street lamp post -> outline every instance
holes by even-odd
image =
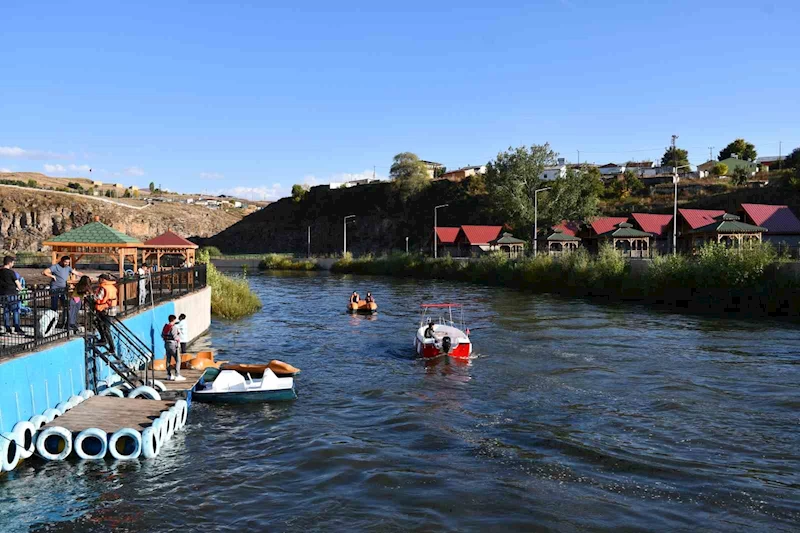
[[[533,240],[534,248],[534,257],[536,257],[538,253],[538,193],[544,191],[550,190],[552,187],[544,187],[546,188],[541,188],[534,191],[535,208],[534,223],[534,236]]]
[[[311,254],[311,226],[308,226],[307,231],[307,258],[309,258],[310,260]]]
[[[434,211],[434,258],[438,258],[438,237],[437,233],[438,219],[438,209],[441,208],[448,207],[450,204],[444,204],[435,206]]]
[[[406,254],[410,253],[409,252],[409,237],[405,237],[405,242]]]
[[[347,251],[347,233],[346,228],[347,220],[351,218],[355,218],[355,215],[349,215],[344,217],[343,222],[343,227],[344,231],[343,236],[343,256],[346,255]]]
[[[679,181],[678,170],[682,168],[688,168],[690,165],[683,165],[679,167],[673,167],[674,198],[673,228],[673,235],[672,250],[674,256],[677,252],[677,205],[678,185]]]

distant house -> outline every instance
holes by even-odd
[[[650,177],[654,177],[660,172],[660,167],[657,167],[653,161],[647,161],[635,162],[631,161],[626,163],[625,166],[626,171],[633,171],[639,178]]]
[[[472,256],[491,251],[491,242],[497,239],[500,235],[502,230],[502,226],[461,225],[455,241],[459,256]]]
[[[440,257],[446,255],[459,256],[459,251],[456,243],[456,239],[460,230],[460,227],[437,227],[436,230],[438,253]]]
[[[800,221],[787,205],[749,204],[741,204],[740,214],[745,222],[768,229],[763,236],[763,240],[778,245],[786,245],[794,247],[800,245]]]
[[[126,187],[122,184],[120,183],[116,183],[112,186],[115,188],[119,189],[123,189]]]
[[[103,182],[101,181],[96,181],[96,180],[91,182],[93,187],[101,187],[103,186]]]
[[[236,208],[242,208],[242,204],[243,205],[241,201],[236,200],[236,201],[233,202],[233,207]]]
[[[726,165],[728,169],[726,176],[730,176],[734,174],[735,169],[741,167],[748,171],[748,176],[754,176],[758,169],[758,166],[753,162],[740,159],[736,157],[731,157],[720,161],[710,160],[702,164],[697,166],[698,177],[702,178],[709,177],[714,166],[719,163],[722,163]]]
[[[625,172],[627,166],[613,163],[607,163],[609,164],[602,165],[598,167],[600,172],[603,177],[611,177],[616,176]]]
[[[564,220],[551,228],[555,231],[559,231],[567,235],[576,236],[578,235],[582,228],[581,222],[577,221],[572,221]]]
[[[777,168],[780,166],[781,161],[785,160],[787,156],[765,156],[757,158],[755,162],[761,170],[765,171],[769,171],[770,169]]]
[[[138,186],[132,185],[127,188],[127,189],[131,191],[137,191],[139,190]]]
[[[431,161],[421,160],[425,165],[427,169],[428,174],[431,179],[435,176],[435,171],[445,167],[440,163]]]
[[[566,177],[567,169],[568,168],[564,158],[559,158],[557,161],[557,165],[553,166],[546,166],[540,177],[543,181],[551,181],[557,179]]]
[[[634,222],[634,227],[642,231],[652,234],[654,238],[653,246],[658,252],[665,253],[671,249],[670,246],[672,230],[672,224],[673,216],[669,214],[633,213],[630,215]]]
[[[459,182],[469,177],[479,174],[485,174],[486,170],[485,164],[480,166],[470,166],[444,173],[436,179],[443,180],[447,180],[455,182]]]

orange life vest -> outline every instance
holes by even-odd
[[[98,311],[105,311],[111,308],[116,308],[117,304],[117,296],[118,294],[115,282],[108,280],[102,280],[99,285],[103,290],[103,294],[102,298],[96,300],[95,309]]]

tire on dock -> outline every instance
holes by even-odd
[[[108,446],[108,450],[113,457],[118,460],[131,460],[136,459],[140,456],[142,449],[142,435],[136,430],[132,428],[124,428],[115,432],[109,440]]]
[[[106,456],[108,449],[108,437],[106,432],[98,428],[89,428],[80,432],[75,439],[73,446],[78,457],[85,460],[95,460],[102,459]]]
[[[60,461],[66,459],[72,451],[73,445],[72,433],[64,427],[54,426],[45,429],[38,434],[36,441],[36,450],[39,455],[45,459],[51,461]]]

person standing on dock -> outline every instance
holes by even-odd
[[[180,338],[180,356],[187,352],[188,331],[188,327],[187,318],[185,314],[180,314],[178,318],[177,326]]]
[[[174,315],[169,315],[168,319],[168,323],[163,326],[161,336],[164,341],[166,362],[167,379],[171,381],[184,381],[186,378],[180,375],[180,364],[181,364],[179,352],[180,336],[178,328],[176,324],[177,317]],[[175,375],[172,374],[170,367],[172,358],[175,360]]]
[[[97,326],[102,341],[107,347],[110,353],[115,354],[115,347],[109,323],[112,317],[117,315],[117,300],[118,296],[117,287],[115,282],[109,274],[102,274],[99,278],[100,283],[94,296],[95,306],[98,315]]]
[[[143,263],[144,264],[140,265],[137,271],[139,281],[138,282],[138,296],[139,306],[144,306],[147,302],[148,289],[149,271],[147,265]]]
[[[11,256],[5,256],[3,260],[3,265],[0,269],[0,305],[2,305],[3,322],[7,333],[12,334],[12,328],[9,322],[9,315],[11,315],[12,322],[14,327],[13,331],[18,334],[25,335],[24,331],[20,328],[20,301],[18,293],[22,290],[22,286],[13,269],[15,261],[15,257]]]

